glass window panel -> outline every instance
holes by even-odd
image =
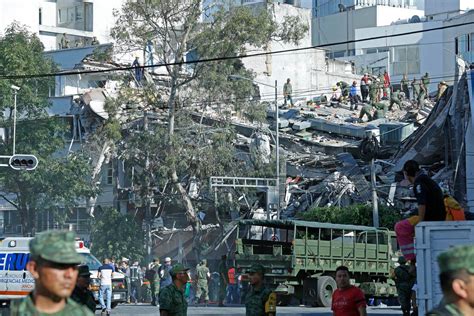
[[[408,65],[408,69],[407,70],[408,74],[416,74],[420,73],[420,65],[419,61],[411,61],[406,65]]]

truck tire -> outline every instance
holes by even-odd
[[[112,310],[113,309],[117,307],[119,303],[120,302],[112,302],[111,305]]]
[[[318,278],[317,287],[317,295],[318,295],[317,299],[319,306],[324,307],[331,307],[332,299],[332,295],[335,290],[336,290],[337,286],[335,280],[330,276],[322,276]]]

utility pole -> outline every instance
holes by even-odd
[[[281,203],[280,196],[280,169],[279,148],[279,109],[277,99],[278,94],[277,87],[277,80],[275,80],[275,88],[274,86],[275,92],[275,109],[276,135],[275,143],[276,147],[276,185],[278,198],[277,199],[277,219],[280,219],[280,207]]]
[[[376,188],[376,179],[375,164],[375,160],[374,157],[371,161],[371,178],[372,194],[373,214],[373,226],[377,228],[379,227],[379,221],[378,202],[378,198]]]
[[[146,241],[145,239],[146,251],[146,258],[147,262],[151,262],[151,250],[152,246],[151,229],[151,223],[152,219],[151,216],[151,199],[152,199],[150,178],[147,177],[146,187],[145,220],[145,235]],[[148,134],[148,121],[147,110],[144,113],[143,125],[144,123],[144,132]],[[148,149],[144,149],[146,150],[145,170],[149,170],[149,156]]]
[[[13,119],[13,155],[17,154],[16,153],[16,129],[17,111],[17,93],[20,89],[20,88],[14,85],[11,85],[11,88],[14,92],[14,100]]]

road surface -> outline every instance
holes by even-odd
[[[220,308],[215,306],[203,307],[194,307],[192,306],[188,308],[188,315],[192,316],[197,315],[203,315],[241,316],[245,316],[245,307],[224,307]],[[292,307],[278,307],[277,312],[277,316],[309,316],[313,315],[324,316],[331,316],[332,314],[329,308]],[[135,316],[142,315],[158,315],[158,308],[153,306],[141,304],[137,305],[130,304],[132,305],[120,305],[112,311],[112,315],[128,316],[131,315]],[[383,308],[377,307],[368,307],[368,315],[375,316],[398,315],[403,315],[398,307],[387,307]],[[96,311],[96,315],[100,315],[100,311]]]

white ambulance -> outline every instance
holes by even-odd
[[[33,238],[29,237],[8,237],[0,240],[0,302],[7,302],[13,299],[17,299],[25,296],[34,289],[34,280],[31,275],[26,269],[26,265],[29,259],[29,241]],[[90,287],[97,302],[98,300],[98,293],[100,282],[97,277],[98,269],[101,265],[100,261],[90,253],[90,249],[86,248],[83,241],[78,240],[76,243],[76,251],[83,256],[83,264],[87,265],[91,272],[91,283]],[[113,272],[112,306],[114,307],[123,302],[127,301],[128,293],[125,275],[118,272]]]

